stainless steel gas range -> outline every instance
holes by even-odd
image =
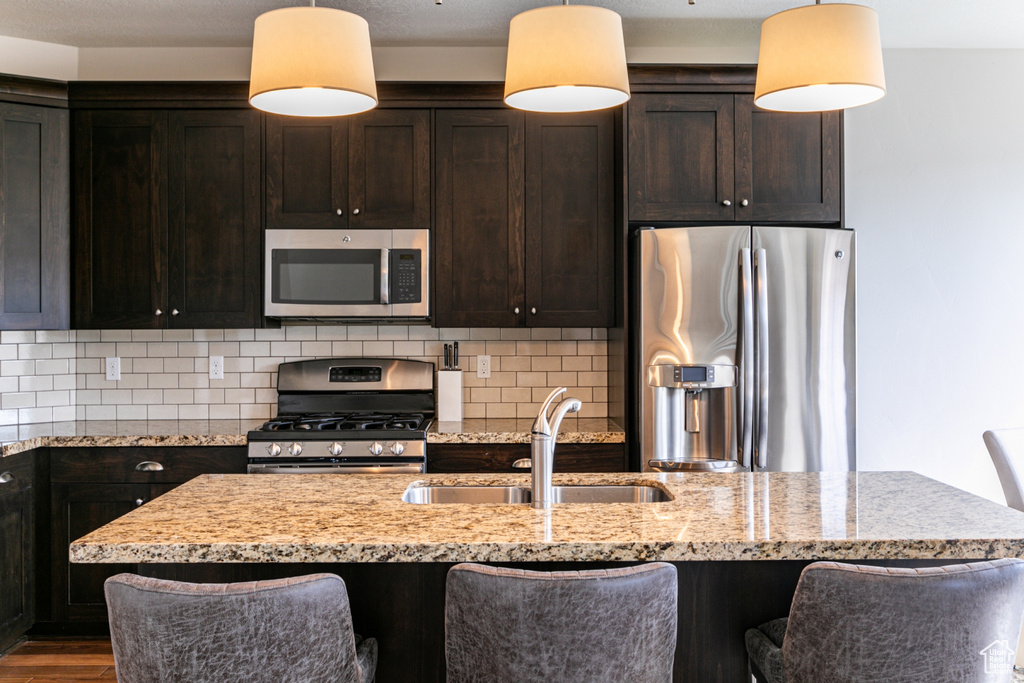
[[[278,374],[278,415],[257,430],[248,432],[248,473],[416,473],[425,471],[426,433],[433,421],[435,400],[433,363],[397,359],[339,358],[301,361],[280,364]]]

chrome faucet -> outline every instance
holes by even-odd
[[[555,445],[560,424],[567,413],[580,411],[582,404],[577,398],[565,398],[554,409],[550,424],[548,418],[548,409],[555,398],[567,390],[564,386],[553,391],[544,402],[532,427],[531,434],[531,473],[532,507],[542,509],[550,508],[552,504],[552,476]]]

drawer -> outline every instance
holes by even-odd
[[[244,473],[246,466],[246,448],[241,446],[210,447],[110,447],[50,448],[51,481],[55,483],[182,483],[202,474],[217,473]],[[146,467],[154,468],[147,472]]]
[[[10,481],[0,483],[0,498],[17,493],[19,493],[32,486],[34,478],[34,461],[35,453],[29,451],[0,459],[0,477],[7,479],[3,475],[10,475]]]

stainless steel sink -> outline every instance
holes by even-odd
[[[531,490],[527,486],[424,486],[412,485],[403,494],[403,502],[418,504],[527,504],[531,502]],[[552,486],[553,502],[564,504],[636,503],[656,503],[672,500],[672,496],[661,488],[644,485],[577,485],[573,486]]]

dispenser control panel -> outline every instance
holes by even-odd
[[[716,389],[736,386],[737,366],[718,364],[680,364],[676,365],[652,365],[648,367],[648,384],[653,387],[659,387],[683,389],[690,391],[699,391],[705,389]]]

